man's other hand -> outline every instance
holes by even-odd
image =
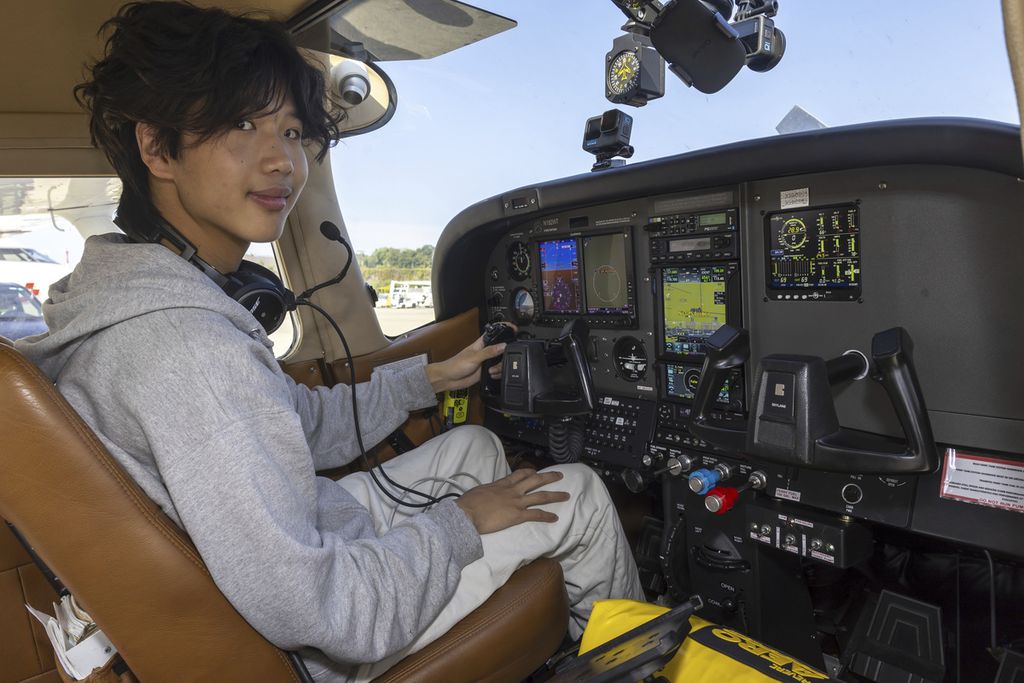
[[[448,390],[464,389],[476,384],[480,378],[480,366],[486,360],[499,357],[507,346],[503,343],[485,346],[482,336],[451,358],[441,362],[428,364],[426,368],[427,377],[436,393]],[[494,379],[500,378],[503,364],[499,362],[489,369],[489,375]]]
[[[551,523],[559,520],[556,514],[533,507],[570,500],[570,493],[562,491],[535,491],[540,487],[560,480],[563,476],[560,472],[554,471],[539,473],[531,469],[520,469],[490,484],[482,485],[469,490],[455,502],[466,513],[480,534],[492,533],[525,522],[535,521]]]

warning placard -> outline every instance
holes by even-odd
[[[1024,513],[1024,462],[969,453],[952,448],[947,448],[944,460],[940,495],[944,498]]]

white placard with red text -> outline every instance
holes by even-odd
[[[1024,462],[990,456],[973,454],[948,447],[944,456],[940,497],[1017,512],[1024,512]]]

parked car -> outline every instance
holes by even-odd
[[[0,282],[14,282],[28,289],[33,295],[41,296],[45,299],[50,285],[65,276],[72,270],[72,266],[59,263],[38,250],[26,247],[9,245],[0,247]]]
[[[47,327],[43,319],[40,301],[27,289],[19,284],[6,282],[0,284],[0,336],[13,340],[45,332]]]

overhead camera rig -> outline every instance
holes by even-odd
[[[605,59],[605,95],[613,103],[640,106],[664,95],[664,75],[665,65],[689,86],[705,93],[717,92],[729,82],[744,65],[757,72],[768,71],[778,64],[785,51],[785,36],[775,25],[773,19],[778,10],[778,0],[736,0],[735,14],[732,0],[676,0],[666,3],[655,0],[611,0],[629,19],[622,28],[626,33],[615,40]]]

